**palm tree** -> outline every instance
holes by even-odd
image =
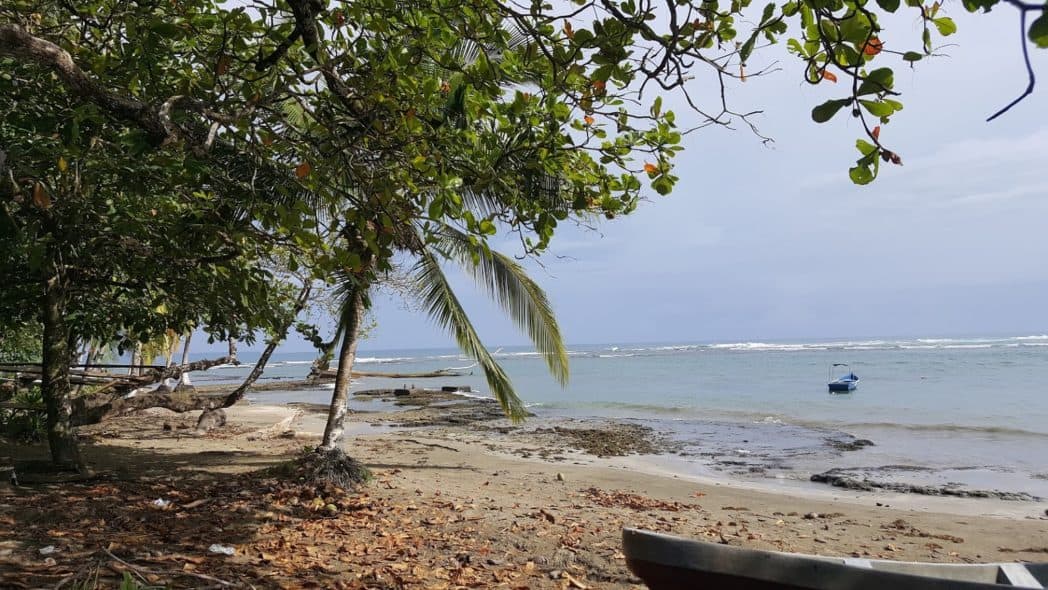
[[[453,290],[440,264],[442,259],[458,264],[474,279],[532,341],[538,352],[544,356],[552,376],[563,385],[568,379],[568,358],[558,325],[546,295],[517,262],[446,224],[428,230],[424,239],[421,228],[415,228],[399,239],[398,247],[414,256],[412,294],[435,322],[454,337],[461,350],[480,365],[493,395],[511,420],[521,422],[527,413],[505,372],[484,345]],[[514,172],[524,180],[523,185],[497,184],[477,179],[467,179],[460,191],[464,205],[479,217],[494,216],[513,207],[514,199],[525,198],[539,203],[551,210],[562,207],[566,211],[571,208],[560,188],[560,179],[544,171],[542,163],[514,149],[518,142],[527,141],[529,129],[501,132],[477,120],[474,125],[488,134],[497,134],[502,149],[492,155],[493,168]],[[318,451],[335,451],[343,433],[352,367],[356,354],[361,319],[370,302],[366,271],[341,278],[341,310],[335,341],[341,336],[338,368],[325,433]],[[466,115],[465,102],[469,86],[462,75],[428,60],[422,68],[447,80],[447,98],[437,125],[449,124],[461,129],[470,124]],[[474,64],[483,54],[490,60],[499,59],[476,41],[462,40],[446,58],[463,67]],[[508,50],[526,46],[530,39],[524,31],[511,27],[506,29]],[[506,82],[508,88],[527,85],[543,74],[536,72]]]
[[[414,292],[422,307],[437,324],[452,335],[463,352],[479,363],[494,397],[512,420],[520,422],[526,415],[526,411],[505,372],[484,345],[452,288],[440,264],[440,258],[460,264],[531,340],[545,359],[549,370],[558,382],[565,385],[569,374],[567,354],[557,322],[546,295],[515,260],[488,248],[486,244],[469,240],[469,236],[445,224],[435,234],[435,238],[428,245],[416,234],[416,261],[412,269]],[[336,450],[344,429],[352,366],[355,360],[361,318],[369,303],[370,286],[357,276],[342,278],[342,314],[339,320],[341,346],[334,390],[323,440],[318,451]]]

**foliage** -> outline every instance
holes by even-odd
[[[525,255],[541,255],[563,222],[585,223],[631,213],[647,193],[668,194],[677,181],[672,168],[684,132],[750,119],[728,106],[728,85],[763,73],[746,65],[796,27],[785,48],[806,64],[805,78],[812,85],[846,80],[851,90],[813,109],[812,118],[825,123],[847,108],[866,130],[850,177],[860,185],[875,179],[881,162],[901,163],[901,157],[881,140],[881,129],[902,109],[889,59],[911,66],[936,53],[935,40],[957,30],[937,0],[791,0],[759,9],[748,0],[656,4],[591,0],[522,6],[500,0],[362,0],[353,2],[259,0],[248,6],[212,0],[131,3],[120,0],[11,0],[0,5],[0,274],[12,278],[0,286],[0,331],[32,321],[44,323],[45,359],[62,365],[66,345],[89,340],[123,346],[199,326],[215,339],[281,333],[293,320],[293,294],[302,282],[376,284],[402,252],[422,262],[424,303],[470,352],[484,360],[484,347],[459,314],[438,270],[441,261],[462,259],[444,242],[447,227],[460,233],[475,269],[495,261],[488,242],[496,235],[516,234]],[[538,292],[519,280],[517,295],[507,298],[499,282],[513,273],[479,276],[545,351],[555,373],[561,358],[535,329],[544,318]],[[910,50],[880,26],[882,16],[913,9],[922,23],[921,40]],[[1004,0],[1017,8],[1031,44],[1048,46],[1044,6]],[[494,363],[484,363],[493,388],[512,411],[511,391]],[[61,372],[48,371],[44,389],[51,403],[63,396]],[[663,96],[674,94],[690,108],[686,118],[665,107]],[[988,10],[1002,0],[965,0],[965,10]],[[301,278],[277,281],[276,265]],[[61,420],[60,404],[52,404],[52,420]]]
[[[958,27],[944,9],[942,1],[908,0],[878,0],[874,3],[863,0],[790,0],[780,7],[771,4],[765,9],[764,34],[773,43],[786,30],[779,25],[788,19],[799,25],[801,36],[788,38],[788,51],[806,62],[805,79],[809,84],[836,83],[842,78],[847,89],[843,97],[829,100],[813,108],[811,115],[815,122],[824,124],[844,109],[861,123],[865,135],[855,143],[861,157],[849,171],[850,178],[857,184],[868,184],[878,176],[881,161],[901,166],[902,159],[897,152],[885,146],[881,138],[881,128],[904,108],[894,84],[895,68],[899,65],[914,68],[923,60],[937,55],[937,40],[954,34]],[[1013,0],[963,0],[963,8],[970,12],[987,11],[1001,3],[1012,5],[1019,10],[1021,30],[1028,33],[1029,42],[1041,48],[1048,47],[1048,13],[1045,6]],[[889,15],[911,10],[920,22],[920,41],[907,48],[907,39],[900,37],[889,38],[880,22]],[[1027,91],[988,119],[992,120],[1008,110],[1032,91],[1034,79],[1026,48],[1027,40],[1023,39],[1023,54],[1030,78]],[[1040,13],[1036,20],[1027,27],[1028,13]],[[745,45],[741,60],[746,60]]]
[[[41,342],[41,335],[40,324],[35,322],[29,322],[19,325],[13,325],[5,326],[0,323],[0,362],[32,362],[40,360]]]
[[[45,423],[41,411],[44,401],[40,390],[37,386],[17,392],[9,402],[18,406],[36,408],[36,410],[31,410],[8,408],[0,409],[0,435],[13,440],[26,443],[38,442],[43,439],[45,432]]]

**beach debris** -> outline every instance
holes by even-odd
[[[563,473],[557,471],[556,476],[556,480],[561,482],[565,481],[565,477]]]
[[[50,555],[57,552],[56,546],[52,545],[48,545],[38,550],[41,555]]]
[[[890,523],[881,525],[882,529],[900,533],[905,536],[937,539],[949,541],[955,543],[964,543],[964,539],[955,535],[929,533],[916,528],[904,519],[899,518]]]
[[[820,517],[819,513],[815,512],[808,512],[803,515],[803,519],[809,520],[816,519]]]
[[[561,573],[561,578],[568,581],[570,587],[576,588],[580,590],[587,590],[589,587],[582,582],[575,578],[568,572],[565,571]]]
[[[161,509],[165,509],[171,506],[171,501],[162,498],[158,498],[152,502],[151,501],[151,505],[157,508]]]
[[[214,554],[220,554],[229,556],[233,556],[235,553],[235,547],[216,543],[209,546],[208,552]]]
[[[592,487],[582,491],[582,494],[598,505],[606,507],[624,507],[636,510],[650,510],[654,509],[675,512],[686,509],[700,508],[698,505],[664,501],[622,491],[613,491],[609,492]]]

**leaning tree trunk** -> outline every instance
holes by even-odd
[[[60,274],[56,272],[44,285],[42,369],[43,373],[41,389],[46,408],[47,435],[53,463],[59,468],[81,470],[82,466],[75,430],[71,423],[70,379],[69,374],[71,358],[70,341],[70,330],[65,319],[67,297],[64,282]]]
[[[364,311],[365,290],[359,287],[354,287],[347,297],[348,314],[346,318],[333,394],[322,444],[318,448],[321,452],[336,449],[344,431],[344,422],[348,409],[348,400],[352,367],[354,363],[358,344],[358,333]]]
[[[298,315],[304,309],[311,292],[312,284],[308,283],[300,291],[289,320],[273,338],[269,340],[266,347],[260,355],[249,374],[239,386],[225,397],[220,406],[206,408],[197,420],[196,431],[205,432],[215,427],[225,424],[225,415],[222,409],[230,407],[242,399],[246,392],[263,373],[274,350],[286,339],[287,334]],[[236,355],[236,342],[235,338],[229,338],[229,355],[233,364],[239,364]]]
[[[310,372],[307,376],[306,380],[310,383],[314,383],[320,379],[324,373],[329,370],[332,356],[332,352],[337,343],[337,339],[327,343],[322,343],[319,349],[320,355],[312,362]]]

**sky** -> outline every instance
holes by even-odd
[[[755,121],[775,142],[767,147],[743,125],[734,130],[709,128],[687,135],[675,165],[680,181],[670,197],[654,195],[633,214],[602,224],[596,232],[562,224],[543,263],[527,266],[552,300],[568,344],[736,341],[984,334],[1040,334],[1048,331],[1048,161],[1048,89],[1044,86],[992,124],[984,120],[1026,88],[1016,12],[1005,6],[985,15],[969,15],[955,2],[942,9],[960,25],[943,57],[920,62],[914,71],[896,67],[896,84],[905,106],[882,131],[881,140],[902,155],[903,167],[883,166],[880,178],[866,187],[853,186],[846,173],[858,156],[853,143],[862,133],[857,120],[842,115],[821,126],[810,120],[811,107],[847,92],[827,82],[814,87],[803,82],[800,67],[781,45],[760,49],[749,66],[752,71],[776,61],[781,71],[732,86],[727,97],[737,111],[764,110]],[[444,347],[455,345],[424,316],[387,296],[377,297],[374,312],[376,327],[361,350]],[[528,341],[464,278],[455,282],[482,338],[490,346],[524,344]],[[906,17],[889,21],[884,39],[920,39],[919,23]],[[1048,51],[1032,49],[1035,67],[1048,81]],[[670,95],[665,97],[683,127],[693,115]],[[697,96],[712,100],[715,87],[700,78],[691,87]],[[308,344],[292,339],[282,351],[308,350]],[[493,245],[508,253],[518,253],[511,239]]]

